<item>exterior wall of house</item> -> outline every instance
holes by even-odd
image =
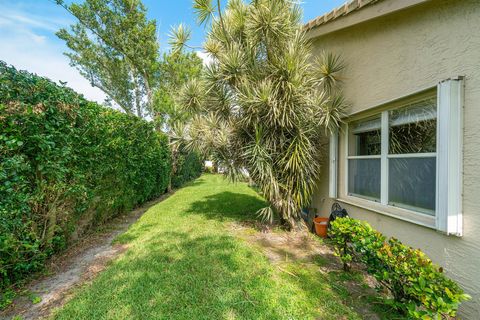
[[[350,113],[357,113],[391,100],[434,86],[440,81],[457,76],[465,76],[465,96],[463,150],[463,237],[447,236],[435,230],[388,216],[367,206],[343,202],[342,204],[353,218],[365,220],[384,234],[396,237],[410,246],[422,249],[437,263],[444,267],[448,275],[457,281],[474,298],[461,306],[460,316],[465,319],[480,319],[480,91],[480,2],[476,0],[451,1],[447,0],[433,0],[423,4],[331,33],[322,36],[314,40],[314,51],[326,50],[341,55],[346,65],[344,76],[344,93],[351,106]],[[325,158],[321,182],[313,200],[313,206],[324,216],[328,216],[333,200],[328,198],[328,159]],[[345,139],[341,137],[339,143],[339,158],[338,191],[340,201],[347,199],[345,169]]]

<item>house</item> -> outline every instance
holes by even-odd
[[[337,200],[353,218],[364,220],[386,235],[396,237],[406,244],[424,251],[472,296],[472,300],[462,304],[460,316],[466,319],[480,319],[480,0],[354,0],[335,10],[311,21],[305,27],[314,45],[316,55],[324,50],[341,56],[346,66],[343,79],[344,95],[351,106],[341,130],[330,138],[330,158],[324,160],[322,178],[312,202],[322,216],[328,216],[332,203]]]

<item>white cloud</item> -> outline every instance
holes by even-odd
[[[60,28],[69,25],[68,19],[55,16],[51,17],[43,15],[45,13],[35,14],[25,12],[19,7],[12,7],[4,6],[1,0],[2,6],[2,10],[0,13],[0,59],[9,64],[13,65],[18,69],[26,70],[51,79],[56,82],[60,81],[67,82],[67,86],[82,94],[88,99],[101,103],[105,100],[106,96],[102,91],[97,88],[92,87],[88,81],[80,75],[78,71],[69,65],[69,59],[62,54],[68,48],[53,34]]]
[[[2,9],[0,12],[0,24],[4,25],[8,25],[12,28],[15,27],[25,29],[38,29],[51,32],[52,33],[56,32],[59,28],[70,24],[73,20],[55,16],[50,16],[42,15],[42,12],[38,13],[31,13],[24,11],[25,9],[21,7],[15,7],[2,4]]]
[[[38,35],[34,33],[33,33],[30,35],[33,41],[38,44],[42,44],[46,42],[46,36]]]
[[[54,46],[46,40],[46,37],[38,36],[38,41],[32,41],[28,35],[17,34],[15,39],[2,39],[3,44],[0,53],[0,59],[8,63],[13,65],[18,69],[22,69],[49,78],[54,81],[62,81],[67,82],[67,86],[71,87],[76,91],[85,95],[86,98],[101,103],[105,100],[105,95],[101,90],[92,87],[88,81],[80,75],[78,71],[70,66],[68,59],[62,53],[61,48]]]
[[[202,59],[204,67],[205,66],[207,66],[213,63],[214,59],[210,54],[202,51],[196,51],[197,56],[201,59]]]
[[[29,16],[20,14],[10,14],[0,13],[0,17],[6,20],[10,20],[11,24],[21,24],[25,27],[33,27],[42,29],[55,32],[58,29],[56,24],[46,21],[40,17],[30,18]]]

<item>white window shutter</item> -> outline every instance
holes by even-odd
[[[337,199],[337,195],[338,161],[338,131],[330,134],[330,138],[329,149],[330,149],[329,156],[329,197]]]
[[[463,174],[462,170],[463,154],[463,113],[464,87],[463,78],[456,78],[443,81],[438,86],[438,106],[437,139],[437,180],[436,219],[437,229],[450,235],[462,236],[463,231],[462,202],[462,178]]]

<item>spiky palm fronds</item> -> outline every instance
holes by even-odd
[[[274,210],[270,207],[267,207],[263,208],[258,211],[257,212],[258,216],[261,218],[262,222],[267,223],[273,223],[275,216]]]
[[[341,124],[341,119],[345,118],[346,114],[346,110],[348,106],[344,98],[341,94],[335,94],[322,104],[321,106],[319,118],[321,123],[325,129],[331,133],[335,132],[339,128]]]
[[[220,41],[210,38],[208,38],[204,45],[203,44],[205,51],[214,57],[217,58],[220,53],[221,53],[222,49],[222,45],[220,42]]]
[[[214,15],[215,8],[213,4],[212,5],[212,0],[194,0],[194,2],[193,6],[197,19],[198,24],[203,25],[201,24],[206,24],[211,20]]]
[[[316,59],[314,66],[315,66],[315,71],[318,72],[319,79],[318,80],[319,83],[328,94],[332,94],[338,87],[341,81],[339,74],[345,67],[340,57],[329,52],[323,51]]]
[[[183,50],[190,39],[191,37],[191,30],[183,24],[179,24],[179,25],[175,27],[175,26],[171,28],[171,30],[169,34],[169,43],[172,48],[173,53],[179,52]]]
[[[192,114],[196,114],[202,111],[205,104],[206,95],[206,91],[205,84],[202,80],[193,78],[184,85],[176,99],[177,104],[183,108],[187,111]]]
[[[199,113],[188,127],[189,146],[210,155],[227,169],[227,173],[234,179],[245,169],[269,202],[269,206],[258,213],[269,222],[276,213],[292,227],[300,217],[301,208],[309,203],[320,173],[319,161],[327,131],[334,131],[340,124],[345,106],[339,90],[339,75],[343,68],[340,59],[333,55],[323,53],[315,62],[311,54],[311,45],[304,32],[301,22],[301,12],[296,4],[289,0],[255,0],[247,4],[240,0],[231,0],[222,15],[222,20],[216,17],[211,22],[204,49],[215,57],[214,63],[206,68],[202,78],[194,80],[185,87],[180,94],[179,100],[184,107]]]

